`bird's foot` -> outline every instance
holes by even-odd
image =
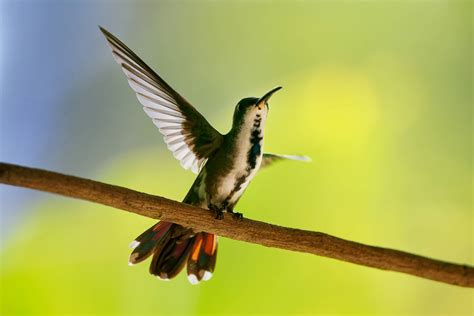
[[[211,204],[208,205],[209,210],[210,210],[214,213],[215,219],[220,220],[222,220],[224,217],[224,211],[220,208],[215,205]]]
[[[233,210],[227,209],[227,212],[231,213],[234,219],[241,220],[243,219],[243,214],[238,212],[234,212]]]
[[[240,220],[244,219],[243,218],[243,214],[238,212],[234,212],[233,214],[232,212],[233,218]]]
[[[221,210],[216,210],[215,212],[214,210],[215,218],[215,219],[220,220],[224,219],[224,212]]]

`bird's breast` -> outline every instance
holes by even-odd
[[[228,151],[220,162],[220,167],[212,166],[212,161],[209,161],[209,166],[205,167],[216,169],[215,176],[210,177],[208,172],[207,185],[207,193],[210,203],[225,208],[233,208],[259,169],[262,159],[263,135],[263,127],[259,118],[256,118],[251,127],[242,131],[232,139],[232,143]]]

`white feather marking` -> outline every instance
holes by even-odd
[[[112,49],[112,54],[114,58],[114,59],[119,65],[126,64],[130,65],[133,67],[137,68],[142,69],[139,65],[127,56],[126,55],[119,46],[111,45],[109,42],[109,45]]]
[[[199,281],[196,275],[192,274],[189,274],[188,277],[189,282],[193,285],[195,285],[199,284]]]
[[[181,161],[181,166],[185,169],[189,169],[192,165],[196,157],[190,150],[189,152]]]
[[[174,133],[175,132],[180,130],[180,126],[173,126],[169,127],[159,128],[160,132],[165,136],[167,136]],[[153,122],[155,122],[154,120]]]
[[[199,172],[199,160],[196,159],[193,163],[192,168],[191,166],[191,171],[196,174],[200,173]]]
[[[177,141],[184,141],[186,136],[179,134],[180,135],[172,134],[168,136],[164,136],[164,139],[167,144],[173,144]]]
[[[156,95],[156,90],[151,89],[149,86],[145,87],[144,87],[140,84],[139,84],[133,79],[128,78],[128,82],[130,87],[137,93],[139,93],[147,96],[151,98],[155,97]]]
[[[193,173],[198,174],[205,164],[207,160],[208,159],[199,159],[201,160],[196,159],[193,166],[191,170],[192,170]]]
[[[203,274],[202,280],[207,281],[211,279],[212,277],[212,273],[208,271],[205,271],[204,276]]]
[[[179,109],[175,103],[167,100],[163,97],[157,93],[151,96],[149,95],[139,93],[141,92],[135,91],[138,94],[136,95],[140,95],[144,98],[155,104],[161,106],[158,108],[165,108],[169,110],[174,111],[181,113]]]
[[[121,64],[122,66],[122,70],[130,82],[131,80],[135,85],[140,85],[142,86],[156,91],[156,87],[155,87],[149,82],[147,82],[147,79],[151,81],[147,76],[134,69],[130,66],[125,64]],[[139,76],[135,73],[133,72],[137,72],[146,77],[147,78],[143,78]],[[132,71],[129,69],[133,69]]]
[[[186,117],[185,117],[178,111],[174,109],[165,108],[160,106],[156,106],[152,107],[148,107],[147,109],[151,111],[159,113],[165,115],[175,118],[179,118],[185,120],[186,120]]]
[[[177,149],[179,150],[173,152],[174,157],[181,161],[187,154],[190,150],[187,146],[187,145],[180,149]]]
[[[160,133],[165,136],[168,136],[174,134],[178,131],[181,131],[177,128],[178,129],[167,129],[159,128]],[[154,120],[153,122],[155,122]]]
[[[150,118],[154,119],[163,120],[167,120],[172,121],[178,124],[180,124],[185,121],[185,119],[170,115],[164,114],[159,111],[155,110],[157,109],[147,107],[143,107],[143,108],[145,112]]]
[[[167,144],[171,146],[180,143],[184,143],[185,141],[185,137],[183,136],[177,136],[173,137],[165,137],[165,141]]]
[[[151,98],[141,94],[137,93],[136,95],[139,101],[143,106],[152,108],[161,109],[166,109],[170,110],[179,111],[179,110],[174,104],[167,102],[162,102],[162,101],[155,98]]]
[[[168,143],[167,144],[168,149],[172,151],[173,152],[175,152],[181,149],[186,147],[187,148],[187,144],[183,141],[175,143],[172,143],[174,144]],[[183,147],[184,145],[185,147]]]
[[[129,246],[130,249],[134,249],[140,245],[140,242],[139,242],[135,240],[131,242]]]
[[[159,279],[157,280],[164,281],[170,281],[170,279],[169,278],[165,278],[160,276],[155,276]]]
[[[144,94],[148,97],[154,99],[157,103],[166,105],[176,107],[176,104],[165,98],[162,95],[153,85],[145,80],[146,79],[141,78],[127,69],[122,66],[122,69],[128,79],[129,84],[136,93],[141,93],[142,90],[149,90]],[[143,86],[136,90],[134,89],[138,86]],[[151,96],[149,91],[155,91]]]
[[[128,56],[127,55],[120,46],[114,42],[110,39],[109,38],[108,43],[112,50],[112,54],[116,62],[120,65],[123,63],[130,65],[132,65],[137,68],[142,69],[140,65],[139,65]]]
[[[169,122],[158,119],[153,119],[154,124],[158,127],[161,128],[174,127],[181,128],[181,124],[179,123]]]
[[[188,169],[191,167],[194,160],[192,159],[185,159],[187,160],[182,160],[180,163],[180,164],[183,168],[187,170]]]
[[[310,162],[312,161],[310,157],[306,156],[290,155],[274,155],[277,156],[287,159],[301,161]]]

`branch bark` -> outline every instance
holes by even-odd
[[[31,168],[5,163],[0,163],[0,183],[28,188],[62,195],[98,203],[156,219],[168,221],[233,239],[287,250],[309,253],[375,268],[400,272],[445,283],[467,287],[474,287],[474,267],[467,265],[456,264],[433,259],[396,250],[367,245],[343,239],[319,232],[315,232],[278,226],[248,219],[236,220],[227,215],[223,220],[216,220],[210,211],[160,197],[139,192],[118,186],[44,170]]]

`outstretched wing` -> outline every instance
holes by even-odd
[[[263,156],[262,162],[260,168],[262,168],[272,164],[272,163],[285,159],[300,161],[309,162],[312,160],[307,156],[289,155],[274,154],[268,153],[264,153]]]
[[[106,38],[115,59],[127,77],[129,85],[134,91],[145,112],[153,121],[163,135],[168,148],[172,151],[174,157],[180,160],[181,166],[186,169],[191,169],[194,173],[198,173],[200,169],[209,156],[220,146],[224,137],[212,127],[207,121],[194,107],[175,91],[131,50],[116,37],[103,28],[99,27]]]

